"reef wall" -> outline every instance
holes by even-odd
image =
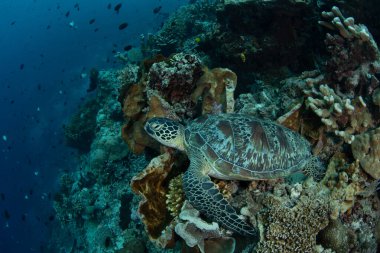
[[[368,17],[357,21],[346,13],[363,15],[355,6],[363,6],[356,1],[341,2],[339,8],[325,1],[279,1],[241,0],[237,1],[198,1],[180,9],[168,19],[161,31],[142,40],[141,51],[147,58],[139,65],[128,63],[123,69],[100,71],[96,99],[85,104],[66,129],[69,144],[81,150],[79,170],[61,176],[61,191],[56,195],[55,206],[62,228],[55,232],[57,236],[56,247],[69,252],[86,249],[92,252],[376,252],[380,239],[380,203],[375,184],[380,178],[380,129],[379,49],[371,30],[360,22],[365,19],[378,37],[378,23]],[[181,178],[189,164],[186,154],[161,145],[146,134],[143,127],[147,119],[155,117],[166,117],[186,124],[203,114],[241,113],[275,121],[301,134],[311,143],[313,154],[321,158],[327,171],[320,183],[299,173],[283,179],[244,182],[213,179],[219,190],[238,212],[243,217],[259,230],[259,239],[246,238],[228,231],[215,222],[207,219],[186,201]],[[77,117],[83,113],[89,117]]]

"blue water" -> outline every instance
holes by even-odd
[[[81,79],[81,73],[88,73],[93,66],[99,69],[117,67],[119,63],[115,61],[112,50],[122,51],[124,46],[129,45],[138,46],[140,34],[155,33],[167,15],[186,2],[185,0],[128,0],[110,1],[92,0],[80,1],[62,0],[58,1],[46,0],[1,0],[0,5],[1,34],[0,39],[0,94],[1,98],[0,117],[0,145],[1,150],[0,165],[0,252],[46,252],[45,247],[49,239],[51,228],[59,224],[54,217],[53,202],[54,194],[59,188],[59,175],[63,171],[76,169],[76,152],[64,146],[62,126],[74,112],[82,100],[87,97],[88,78]],[[130,25],[125,29],[120,31],[117,26],[126,21]],[[114,10],[114,6],[119,2],[123,3],[118,15]],[[155,15],[152,10],[158,6],[162,6],[161,13]],[[106,7],[109,3],[113,6],[110,10]],[[94,18],[95,22],[90,25],[89,21]],[[79,10],[73,6],[79,3]],[[68,24],[73,21],[74,28]],[[70,14],[66,17],[68,10]]]

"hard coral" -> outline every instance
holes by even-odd
[[[322,180],[322,184],[325,184],[331,191],[330,196],[331,200],[331,208],[332,210],[330,216],[331,219],[335,220],[346,213],[350,212],[354,206],[356,202],[356,196],[362,193],[364,188],[365,176],[361,172],[358,162],[349,162],[349,158],[343,153],[336,153],[330,160],[324,179]]]
[[[379,82],[374,74],[380,73],[380,53],[376,43],[365,25],[359,24],[355,24],[354,18],[351,17],[345,18],[337,6],[333,6],[330,12],[322,12],[322,17],[332,20],[328,22],[322,21],[318,22],[330,29],[339,31],[339,35],[335,35],[327,34],[325,42],[327,46],[327,50],[333,55],[327,62],[327,71],[332,82],[336,84],[335,88],[337,92],[341,92],[352,98],[359,90],[364,93],[359,95],[371,94],[375,86],[378,86]]]
[[[159,146],[148,137],[144,131],[143,126],[146,120],[153,117],[164,117],[180,121],[185,121],[199,116],[203,113],[234,112],[234,92],[237,82],[236,74],[230,70],[220,68],[207,71],[202,75],[201,61],[194,55],[180,53],[172,56],[168,59],[158,59],[146,64],[146,72],[137,84],[132,85],[126,93],[121,94],[120,100],[123,106],[124,117],[128,120],[122,129],[122,137],[128,144],[131,150],[136,153],[141,153],[148,146],[157,150]],[[197,103],[201,101],[202,105],[202,112],[198,110]]]
[[[172,216],[175,217],[179,215],[181,207],[184,201],[185,196],[182,184],[182,174],[180,174],[180,175],[170,180],[169,186],[168,189],[168,194],[166,194],[167,200],[166,199],[167,208]]]
[[[96,116],[100,107],[95,99],[87,101],[83,106],[81,106],[78,112],[74,114],[70,120],[69,124],[64,126],[64,133],[66,142],[68,146],[75,148],[82,152],[88,152],[90,148],[92,142],[95,136],[96,122]]]
[[[329,248],[333,250],[337,253],[343,253],[348,252],[349,248],[348,239],[348,231],[347,227],[345,227],[339,219],[337,220],[331,220],[326,228],[323,229],[318,235],[318,240],[325,248]]]
[[[228,69],[224,68],[215,68],[211,70],[205,67],[204,73],[196,84],[197,86],[193,93],[191,95],[193,102],[196,103],[198,99],[202,99],[202,114],[219,113],[223,112],[232,113],[234,110],[234,91],[236,87],[237,83],[237,77],[235,73]]]
[[[318,232],[327,226],[328,220],[329,206],[325,199],[309,198],[305,196],[301,196],[299,201],[295,207],[289,207],[280,203],[276,203],[261,214],[261,221],[264,226],[263,237],[257,247],[257,252],[312,252],[314,247],[316,246],[316,236]]]
[[[195,55],[179,53],[172,56],[169,60],[156,63],[152,65],[149,71],[148,76],[147,88],[156,91],[168,102],[173,105],[178,103],[187,108],[191,107],[191,102],[188,98],[194,89],[197,81],[202,74],[201,66],[201,62]]]
[[[233,253],[235,248],[235,239],[225,236],[217,223],[213,222],[210,224],[200,218],[200,213],[186,201],[185,201],[181,209],[179,216],[179,220],[175,227],[176,233],[185,240],[187,246],[191,247],[198,246],[199,250],[203,253],[208,252],[220,252]],[[215,251],[215,249],[219,249],[223,251]],[[213,239],[213,241],[209,241],[209,239]],[[223,245],[222,249],[219,248]]]
[[[366,172],[371,176],[376,179],[380,179],[380,127],[375,129],[356,136],[351,146],[354,158],[358,160],[361,166],[364,170]]]

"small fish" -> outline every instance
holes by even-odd
[[[66,18],[70,16],[70,11],[67,11],[65,15],[66,17]]]
[[[13,21],[9,24],[12,26],[17,22],[15,21]]]
[[[112,6],[110,2],[107,6],[107,9],[110,10]]]
[[[22,70],[24,69],[24,64],[22,64],[24,63],[20,64],[19,69]]]
[[[3,217],[7,220],[8,220],[12,217],[11,216],[8,210],[6,208],[3,213]]]
[[[114,8],[114,9],[118,15],[120,9],[122,6],[122,4],[121,3],[117,4]]]
[[[72,22],[69,22],[69,26],[74,29],[75,29],[79,28],[76,26],[74,21],[70,21]]]
[[[95,28],[94,31],[95,32],[99,31],[99,28]]]
[[[48,24],[46,28],[47,30],[51,28],[50,24],[49,26]]]
[[[24,214],[26,213],[22,214],[21,219],[22,221],[26,221],[26,214]]]
[[[162,8],[162,6],[157,6],[159,7],[155,7],[153,10],[154,15],[155,14],[159,13]]]
[[[118,28],[119,30],[123,30],[123,29],[127,28],[128,24],[129,23],[123,23],[121,24],[120,24]]]
[[[89,24],[93,24],[95,21],[95,19],[91,19],[89,22]]]
[[[76,7],[77,11],[81,10],[79,8],[79,4],[77,2],[74,6],[75,9]]]
[[[4,201],[5,199],[5,194],[4,193],[0,193],[0,199]]]
[[[132,49],[132,45],[128,45],[123,48],[125,49],[123,50],[128,51]]]

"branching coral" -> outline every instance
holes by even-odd
[[[351,17],[345,18],[337,6],[333,6],[330,12],[322,12],[323,17],[330,20],[329,22],[321,21],[319,23],[328,28],[339,32],[339,35],[335,35],[327,34],[325,42],[327,46],[327,50],[333,55],[327,62],[327,71],[337,93],[342,93],[351,98],[355,96],[355,94],[364,96],[372,93],[374,89],[379,83],[375,75],[376,73],[380,73],[380,53],[376,43],[365,25],[359,24],[355,24],[354,18]]]
[[[336,94],[334,90],[326,85],[319,85],[318,90],[312,88],[311,94],[314,94],[306,99],[306,105],[310,108],[321,118],[321,122],[326,126],[327,130],[332,132],[336,135],[343,138],[347,143],[351,143],[355,139],[354,134],[363,132],[373,125],[372,117],[368,110],[367,106],[362,97],[360,96],[353,100],[348,98],[344,99]]]

